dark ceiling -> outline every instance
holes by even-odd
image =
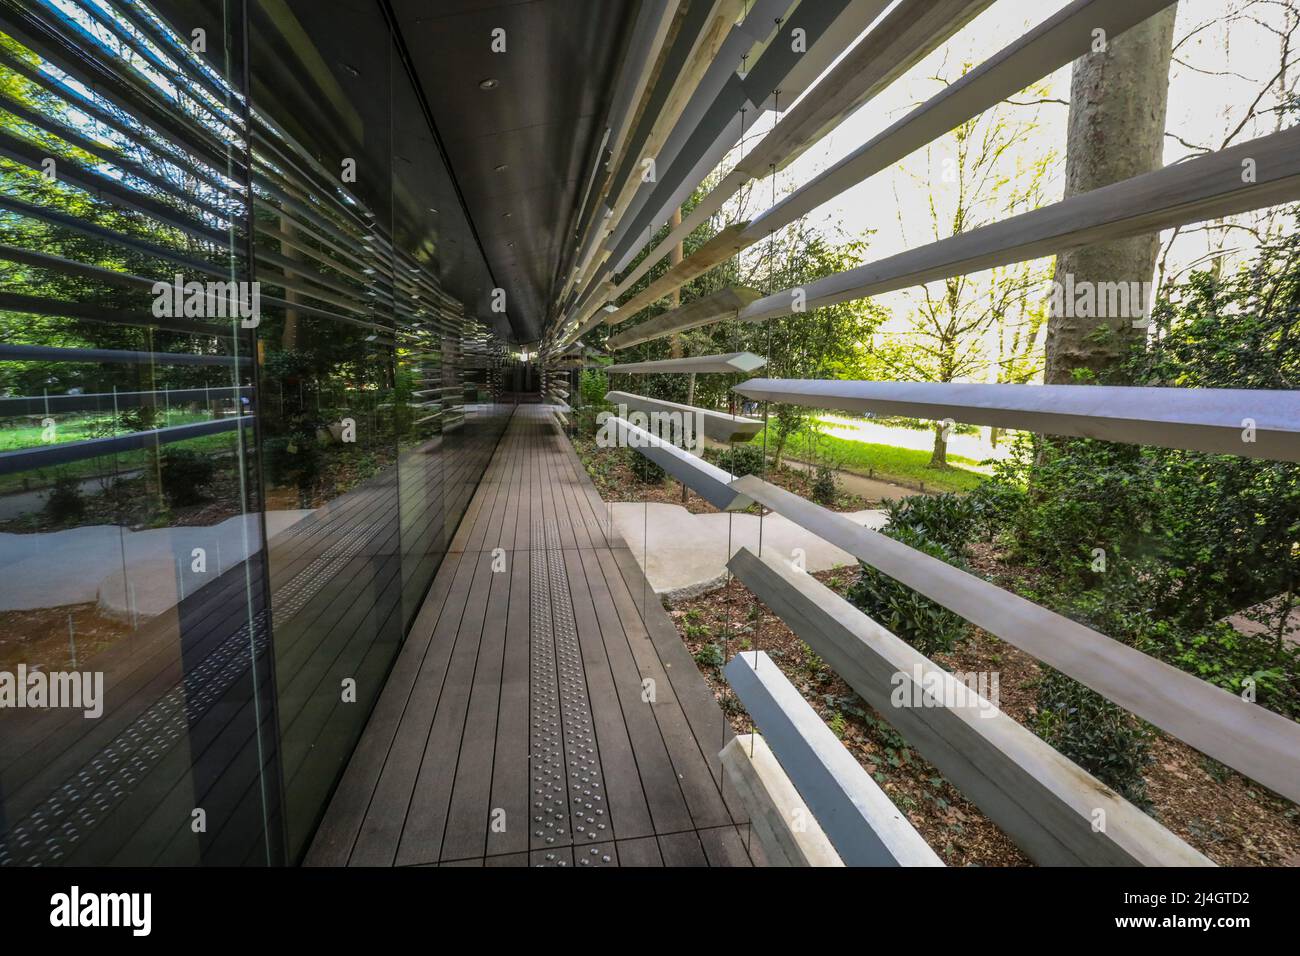
[[[617,73],[640,0],[253,0],[247,6],[253,104],[288,131],[324,168],[337,169],[340,156],[356,156],[359,175],[352,191],[380,214],[380,221],[417,260],[434,264],[442,287],[465,304],[467,312],[518,343],[540,339],[557,280],[572,251],[577,208],[596,163]],[[199,25],[215,36],[229,35],[236,58],[242,41],[236,18],[225,0],[150,0],[183,36]],[[506,316],[489,312],[493,285],[506,289]],[[505,29],[506,52],[492,52],[492,30]],[[448,161],[446,172],[436,140],[441,139]],[[238,63],[226,67],[233,79],[241,74]],[[491,90],[479,88],[487,78],[498,81]]]
[[[619,61],[637,8],[637,0],[529,0],[511,3],[498,0],[388,0],[482,246],[493,278],[506,291],[508,316],[518,342],[539,339],[565,258],[570,253],[577,209],[596,159]],[[493,30],[504,29],[506,52],[492,52]],[[497,81],[491,90],[479,87],[486,80]]]

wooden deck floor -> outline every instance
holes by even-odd
[[[723,787],[717,755],[730,734],[721,713],[631,552],[610,528],[607,510],[545,406],[521,405],[517,409],[456,534],[307,854],[307,865],[750,865],[748,826]]]

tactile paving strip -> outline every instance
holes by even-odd
[[[603,782],[566,568],[553,520],[534,516],[531,529],[530,570],[530,785],[531,793],[530,846],[542,852],[540,865],[567,866],[569,854],[554,851],[575,844],[573,858],[585,866],[613,864],[610,855],[587,845],[611,840],[604,800]]]
[[[270,643],[265,609],[220,644],[201,663],[187,671],[183,681],[157,700],[89,761],[0,838],[0,866],[57,864],[63,860],[132,790],[207,709],[247,671],[253,655],[264,653]],[[348,533],[274,594],[271,619],[283,621],[298,613],[380,530],[380,525],[367,525]]]

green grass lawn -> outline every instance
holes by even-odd
[[[828,459],[842,469],[914,487],[924,483],[926,490],[945,491],[970,491],[982,482],[986,476],[977,470],[978,462],[949,453],[947,470],[929,468],[930,452],[881,444],[855,441],[824,435],[814,438],[807,433],[800,433],[790,438],[785,451],[786,456],[805,461],[818,461]],[[761,431],[752,441],[760,444],[763,440]]]
[[[58,477],[90,478],[107,473],[132,471],[144,467],[149,461],[148,451],[142,449],[133,450],[0,476],[0,494],[50,487]],[[46,445],[42,440],[42,426],[24,426],[0,429],[0,452]],[[220,454],[234,450],[236,443],[234,433],[219,433],[186,440],[164,447],[179,447],[212,454]],[[56,436],[59,442],[78,441],[93,437],[93,427],[102,416],[78,416],[59,420]],[[210,419],[208,414],[174,409],[167,416],[165,425],[172,426]]]

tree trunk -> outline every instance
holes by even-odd
[[[944,425],[940,423],[934,423],[934,443],[929,468],[947,468],[947,442],[944,436]]]
[[[1121,35],[1109,39],[1106,50],[1081,57],[1073,63],[1067,149],[1065,197],[1069,197],[1161,168],[1168,96],[1168,80],[1176,6],[1171,6]],[[1145,342],[1146,327],[1138,312],[1145,307],[1146,283],[1151,282],[1158,252],[1158,233],[1091,245],[1057,255],[1054,278],[1058,289],[1069,288],[1065,277],[1071,274],[1076,291],[1104,283],[1141,283],[1142,306],[1132,305],[1124,315],[1105,315],[1104,296],[1094,296],[1098,307],[1076,310],[1068,295],[1055,303],[1047,325],[1045,383],[1067,384],[1077,380],[1076,371],[1097,374],[1114,368],[1134,345]],[[1093,312],[1079,317],[1075,311]]]

